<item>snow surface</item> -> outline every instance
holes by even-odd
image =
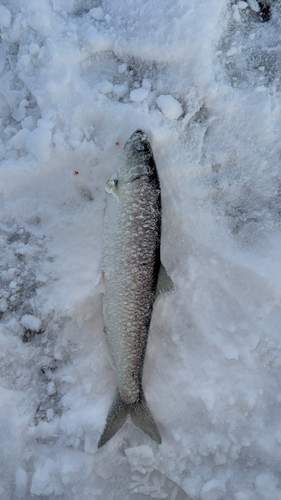
[[[91,500],[166,498],[173,500],[280,500],[281,491],[281,401],[280,380],[281,358],[281,263],[281,201],[280,140],[281,126],[281,1],[269,2],[271,19],[255,0],[248,0],[249,9],[235,0],[104,0],[2,0],[0,10],[0,161],[1,328],[0,333],[0,499]],[[162,259],[178,290],[175,294],[160,298],[155,305],[142,382],[148,403],[159,426],[163,442],[159,447],[129,423],[100,451],[96,449],[115,390],[116,377],[110,363],[103,332],[102,301],[99,286],[106,182],[115,170],[118,155],[130,135],[140,127],[150,136],[162,188],[163,214]],[[183,115],[171,122],[159,109],[155,101],[161,95],[170,95],[182,105]],[[131,102],[130,93],[144,88],[148,95],[143,101]],[[39,332],[31,321],[30,316],[41,321]]]

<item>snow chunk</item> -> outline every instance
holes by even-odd
[[[112,44],[110,40],[105,36],[101,33],[98,32],[94,26],[91,26],[86,32],[85,36],[85,40],[88,44],[90,47],[90,53],[104,52],[109,50],[112,48]]]
[[[131,466],[152,466],[154,462],[154,455],[152,449],[147,445],[141,445],[143,446],[134,447],[125,449],[125,454]]]
[[[19,150],[24,147],[25,147],[27,138],[30,132],[29,131],[27,128],[22,128],[19,132],[12,137],[9,142],[10,146],[17,150]]]
[[[100,7],[96,7],[98,8],[92,8],[89,13],[91,17],[95,19],[96,20],[100,21],[104,19],[104,13],[102,8]]]
[[[1,73],[5,66],[6,62],[6,52],[2,44],[0,46],[0,73]]]
[[[151,89],[151,83],[148,79],[144,78],[142,82],[142,87],[147,90],[150,91]]]
[[[36,471],[34,473],[32,478],[31,491],[31,495],[49,495],[53,494],[56,495],[60,495],[63,493],[63,489],[61,485],[58,477],[56,477],[57,465],[52,459],[48,459],[43,466],[38,466]]]
[[[29,53],[32,55],[37,55],[39,53],[40,49],[39,45],[36,43],[32,42],[29,47]]]
[[[148,91],[147,90],[143,88],[138,88],[140,89],[136,89],[130,92],[130,97],[133,102],[139,103],[143,101],[148,95]]]
[[[118,71],[120,74],[126,73],[125,72],[127,69],[127,65],[128,64],[124,63],[120,65],[119,64]]]
[[[33,116],[29,116],[25,118],[21,121],[22,128],[26,128],[30,130],[34,130],[35,126],[34,121],[32,117]]]
[[[25,117],[26,111],[26,106],[27,108],[29,104],[27,100],[25,99],[23,99],[20,104],[18,108],[13,111],[12,117],[17,121],[21,121]]]
[[[42,119],[42,118],[38,120],[37,124],[39,128],[44,129],[52,130],[53,129],[55,125],[54,121],[46,119]]]
[[[119,97],[121,98],[125,96],[128,92],[128,86],[124,84],[125,85],[115,85],[113,89],[114,93]]]
[[[29,329],[33,331],[39,331],[41,326],[41,320],[35,316],[30,314],[23,315],[20,321],[21,325],[25,327],[27,329]]]
[[[248,4],[252,11],[257,12],[261,11],[260,10],[260,8],[258,2],[255,0],[247,0]]]
[[[22,467],[18,467],[16,473],[15,477],[16,491],[16,497],[19,498],[24,498],[26,493],[27,486],[28,480],[28,476],[26,472]]]
[[[8,307],[7,302],[5,298],[1,298],[3,299],[0,299],[0,312],[4,312],[6,311]]]
[[[49,410],[48,408],[46,412],[46,416],[48,420],[48,421],[52,420],[54,416],[54,412],[53,408],[49,408]]]
[[[219,500],[223,498],[224,498],[226,492],[225,487],[221,482],[221,481],[214,479],[211,480],[206,482],[201,491],[201,499],[204,500]]]
[[[237,53],[237,49],[236,47],[232,47],[227,51],[226,56],[229,57],[230,57]]]
[[[71,384],[75,383],[75,379],[74,377],[70,375],[65,375],[67,376],[63,376],[61,379],[61,380]]]
[[[233,15],[233,19],[238,22],[239,22],[241,18],[239,13],[238,9],[234,11]]]
[[[56,393],[55,383],[52,381],[48,383],[47,387],[47,391],[48,395],[52,395]]]
[[[156,100],[157,105],[165,116],[167,118],[172,121],[173,120],[177,119],[183,114],[183,110],[181,105],[175,98],[170,95],[160,95]]]
[[[242,10],[246,9],[248,6],[248,4],[244,1],[238,1],[238,3],[237,4],[239,9]]]
[[[41,128],[38,128],[31,132],[30,132],[26,142],[27,149],[36,157],[39,162],[47,162],[51,155],[51,148],[52,134],[50,130]]]
[[[1,29],[5,28],[9,28],[11,21],[11,13],[8,9],[3,6],[0,6],[0,27]]]
[[[257,86],[255,90],[257,93],[261,93],[266,91],[266,87],[262,85],[263,86]]]
[[[276,498],[278,497],[273,494],[277,493],[278,487],[278,480],[276,476],[274,474],[270,473],[262,473],[257,476],[256,480],[256,484],[257,492],[263,495],[268,498]],[[280,495],[280,490],[279,493]]]
[[[111,82],[107,81],[103,81],[100,85],[99,90],[101,93],[106,94],[107,94],[113,91],[113,84]]]

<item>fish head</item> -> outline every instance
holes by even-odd
[[[141,130],[136,130],[131,136],[126,143],[120,157],[117,168],[117,173],[118,181],[126,183],[132,182],[140,177],[152,175],[155,171],[155,164],[152,149],[146,133]]]

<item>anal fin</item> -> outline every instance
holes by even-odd
[[[106,181],[105,187],[105,191],[109,194],[112,194],[117,201],[118,202],[119,202],[118,189],[118,181],[114,179],[109,179],[111,180]]]
[[[175,292],[176,289],[172,280],[169,276],[165,268],[161,262],[158,277],[157,285],[156,287],[155,300],[157,299],[159,295],[171,293]]]

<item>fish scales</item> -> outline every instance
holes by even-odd
[[[135,402],[139,395],[144,356],[156,285],[156,279],[160,263],[160,244],[161,212],[159,182],[155,179],[153,183],[144,178],[137,180],[131,190],[121,185],[118,190],[119,202],[112,196],[108,201],[105,219],[105,231],[104,235],[105,247],[103,259],[104,279],[104,318],[109,346],[116,368],[118,389],[123,400],[129,404]],[[135,202],[133,207],[132,202],[141,198],[146,200],[145,204]],[[131,224],[127,226],[126,221],[131,217]],[[145,226],[141,221],[146,220]]]
[[[161,218],[161,191],[152,149],[145,133],[138,129],[128,140],[120,157],[116,173],[111,180],[106,182],[106,191],[112,195],[108,197],[104,223],[103,272],[104,291],[103,310],[106,335],[117,375],[117,392],[107,418],[106,424],[98,446],[103,446],[124,424],[129,413],[134,424],[153,439],[161,443],[160,433],[146,402],[142,387],[142,375],[147,341],[153,306],[156,295],[174,290],[174,286],[160,260]]]

